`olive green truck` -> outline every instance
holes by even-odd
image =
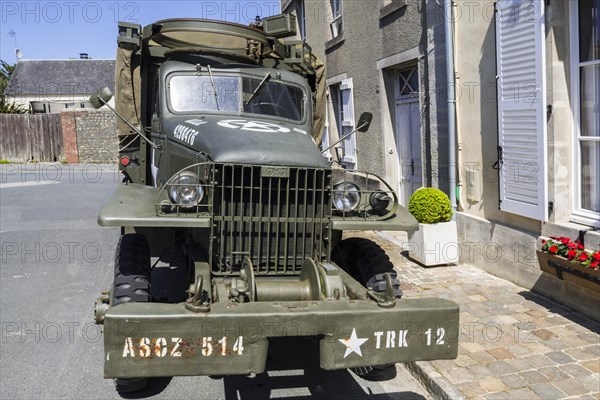
[[[114,378],[119,392],[143,389],[149,377],[196,375],[231,375],[264,372],[270,338],[311,336],[319,340],[320,367],[327,370],[350,368],[367,379],[404,362],[457,357],[459,308],[454,302],[437,298],[402,299],[398,277],[387,255],[377,244],[362,238],[343,237],[343,231],[370,230],[413,230],[419,227],[388,184],[375,174],[342,169],[324,157],[319,145],[324,128],[325,98],[324,68],[305,42],[286,39],[295,34],[295,17],[285,13],[246,25],[199,19],[175,19],[159,21],[144,27],[122,22],[119,26],[114,108],[108,88],[101,89],[90,99],[96,107],[107,105],[118,115],[119,165],[125,178],[104,199],[98,219],[101,226],[122,228],[115,257],[113,286],[96,301],[95,319],[104,325],[104,377]],[[356,123],[356,131],[366,132],[372,116],[365,112]]]

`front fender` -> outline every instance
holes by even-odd
[[[332,219],[332,228],[335,230],[371,230],[394,231],[415,231],[419,229],[419,225],[418,222],[410,212],[403,206],[398,206],[393,216],[384,220],[374,220],[357,217],[344,217],[336,218],[335,215]]]
[[[190,218],[158,216],[156,203],[160,189],[154,187],[138,184],[120,184],[111,190],[104,199],[99,212],[98,219],[98,225],[106,227],[184,227],[209,228],[211,225],[211,216]]]

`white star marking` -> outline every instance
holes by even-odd
[[[349,339],[337,339],[346,346],[346,350],[343,358],[345,358],[352,353],[355,353],[362,357],[361,349],[360,346],[370,339],[366,338],[359,338],[357,337],[355,328],[354,327],[352,333]]]

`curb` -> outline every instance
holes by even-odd
[[[406,368],[426,389],[433,398],[441,400],[446,400],[465,399],[464,395],[435,369],[430,363],[422,361],[416,362],[403,363]],[[405,244],[393,236],[383,231],[375,231],[377,235],[392,243],[402,250],[405,250]]]
[[[399,247],[402,251],[406,251],[406,243],[403,243],[392,235],[389,234],[384,231],[374,231],[374,233],[386,240],[394,244]]]
[[[415,378],[424,385],[427,390],[435,399],[446,400],[464,399],[464,395],[457,390],[451,383],[432,367],[429,363],[420,361],[422,362],[412,362],[404,364],[406,367]]]

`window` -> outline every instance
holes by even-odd
[[[177,75],[170,78],[169,83],[170,106],[173,111],[178,112],[209,111],[239,112],[240,108],[239,97],[239,78],[235,77],[208,76],[188,75]]]
[[[600,91],[600,0],[582,0],[571,3],[572,27],[572,67],[573,74],[572,81],[574,116],[576,121],[574,159],[575,197],[574,220],[585,223],[600,226]]]
[[[353,97],[352,88],[353,90],[352,78],[342,80],[340,85],[332,86],[333,102],[336,120],[338,134],[340,139],[354,130],[354,114]],[[352,135],[341,142],[342,146],[341,163],[346,169],[356,169],[356,136]]]
[[[254,77],[243,77],[240,85],[240,76],[221,76],[212,74],[212,76],[196,75],[174,75],[168,80],[169,90],[169,104],[171,111],[185,113],[203,111],[238,113],[238,112],[283,118],[294,121],[300,121],[304,119],[306,97],[303,90],[299,87],[276,81],[266,81],[268,76],[261,79]]]
[[[305,7],[304,0],[295,0],[295,7],[299,32],[300,37],[302,40],[306,39],[306,32]]]
[[[281,13],[291,13],[296,16],[297,32],[301,40],[306,40],[306,13],[305,0],[285,0],[281,2]]]
[[[298,87],[293,86],[271,81],[261,84],[264,81],[254,78],[249,78],[243,77],[244,111],[248,113],[266,115],[284,118],[296,121],[302,120],[304,115],[304,104],[305,100],[303,91]]]
[[[398,10],[399,10],[407,6],[407,0],[380,0],[380,13],[379,17],[384,18]]]
[[[398,80],[396,98],[406,98],[417,97],[417,99],[419,95],[418,80],[418,74],[417,69],[418,68],[414,67],[409,69],[403,70],[398,72]]]
[[[331,10],[331,14],[330,31],[331,39],[337,38],[341,36],[343,32],[343,19],[342,0],[330,0]]]

